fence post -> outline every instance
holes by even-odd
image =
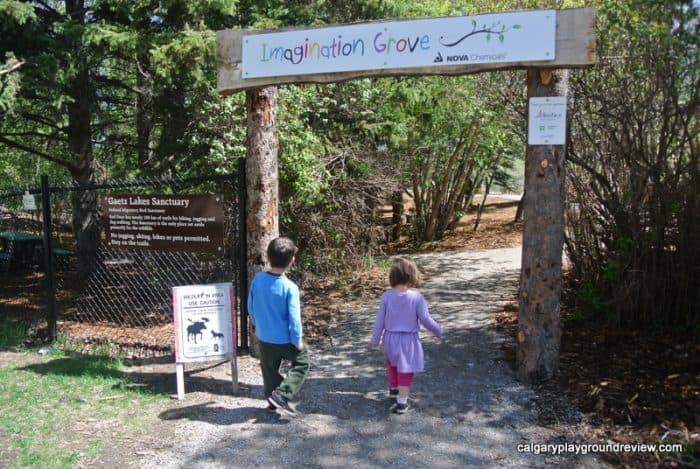
[[[248,285],[247,262],[247,194],[246,171],[246,162],[245,158],[240,158],[238,164],[238,211],[239,217],[238,221],[239,235],[239,277],[240,319],[240,324],[241,350],[248,350],[249,346],[248,331],[248,314],[247,303]]]
[[[57,333],[56,329],[57,319],[54,282],[54,277],[53,260],[51,242],[51,231],[52,226],[50,204],[50,192],[48,179],[48,175],[41,175],[42,216],[43,220],[43,249],[47,295],[47,312],[48,334],[51,342],[55,341]]]

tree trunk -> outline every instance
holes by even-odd
[[[147,168],[151,163],[153,156],[153,140],[152,133],[154,125],[153,122],[153,82],[150,74],[148,70],[149,56],[146,52],[138,56],[136,63],[136,81],[137,87],[135,117],[136,123],[137,140],[138,164],[140,168]]]
[[[73,101],[68,104],[68,120],[67,137],[73,165],[71,172],[73,179],[80,184],[88,184],[94,182],[94,163],[92,141],[91,116],[92,88],[89,76],[86,54],[79,39],[70,39],[70,49],[75,58],[76,71],[68,92]],[[78,255],[80,270],[84,275],[93,270],[96,250],[100,237],[100,230],[97,212],[97,197],[95,191],[74,191],[71,198],[73,213],[73,227]],[[84,1],[68,0],[66,4],[66,10],[76,24],[84,24]]]
[[[403,198],[403,191],[399,190],[400,191],[395,191],[392,195],[392,228],[391,241],[399,241],[401,234],[402,230],[404,213]]]
[[[248,212],[246,224],[247,234],[248,264],[247,269],[249,281],[258,273],[264,270],[268,264],[266,253],[269,242],[279,236],[278,211],[279,192],[278,185],[278,144],[276,124],[278,95],[276,87],[268,87],[246,91],[248,119],[247,152],[246,174],[247,180],[247,208]],[[257,341],[255,335],[250,333],[251,353],[258,357]]]
[[[487,199],[489,195],[491,186],[494,179],[494,175],[492,173],[488,178],[485,188],[482,200],[478,208],[475,223],[472,231],[477,231],[480,223]]]
[[[561,333],[560,326],[560,309],[562,254],[564,234],[565,164],[565,145],[527,146],[525,169],[525,182],[527,197],[524,207],[524,226],[519,311],[519,324],[517,338],[517,373],[519,378],[525,381],[537,381],[549,379],[558,370]],[[564,70],[528,70],[527,97],[568,96],[568,72]]]

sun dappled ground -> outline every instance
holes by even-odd
[[[516,246],[521,244],[523,226],[522,221],[516,222],[515,217],[518,201],[511,198],[496,196],[489,196],[477,229],[474,229],[477,216],[475,212],[470,212],[463,216],[454,231],[449,233],[442,239],[438,241],[417,244],[405,238],[389,247],[389,252],[401,253],[432,252],[450,250],[470,250],[491,249]],[[482,200],[478,197],[473,201],[476,205]]]

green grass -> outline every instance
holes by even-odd
[[[21,345],[22,341],[25,336],[27,328],[26,324],[22,321],[5,319],[6,320],[0,320],[0,350],[5,350],[16,347]]]
[[[378,268],[387,269],[391,267],[392,261],[392,257],[385,255],[379,255],[375,256],[369,256],[369,266]]]
[[[104,444],[118,444],[122,438],[132,435],[145,427],[148,416],[158,412],[167,395],[155,393],[133,385],[121,371],[121,360],[106,356],[87,356],[66,352],[58,352],[50,356],[40,357],[34,352],[26,351],[9,364],[0,362],[0,453],[11,454],[12,461],[0,461],[0,465],[8,464],[12,467],[39,467],[68,468],[97,456]]]

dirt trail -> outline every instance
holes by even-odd
[[[303,416],[291,419],[267,412],[262,397],[261,377],[255,359],[241,358],[239,380],[245,386],[240,396],[229,396],[224,366],[190,377],[188,386],[197,390],[161,414],[146,437],[129,445],[112,448],[92,463],[104,466],[215,468],[222,467],[494,467],[538,467],[551,465],[596,467],[602,465],[592,457],[540,455],[517,452],[518,444],[571,442],[568,437],[538,424],[535,391],[516,380],[502,356],[501,344],[506,338],[492,327],[492,313],[511,300],[518,287],[520,247],[479,251],[460,251],[422,254],[414,257],[427,278],[423,289],[434,317],[446,330],[445,342],[439,345],[429,333],[423,333],[427,370],[416,377],[411,396],[412,407],[406,415],[390,414],[381,351],[367,347],[377,302],[345,313],[332,332],[333,346],[323,350],[313,350],[314,364],[298,408]]]

